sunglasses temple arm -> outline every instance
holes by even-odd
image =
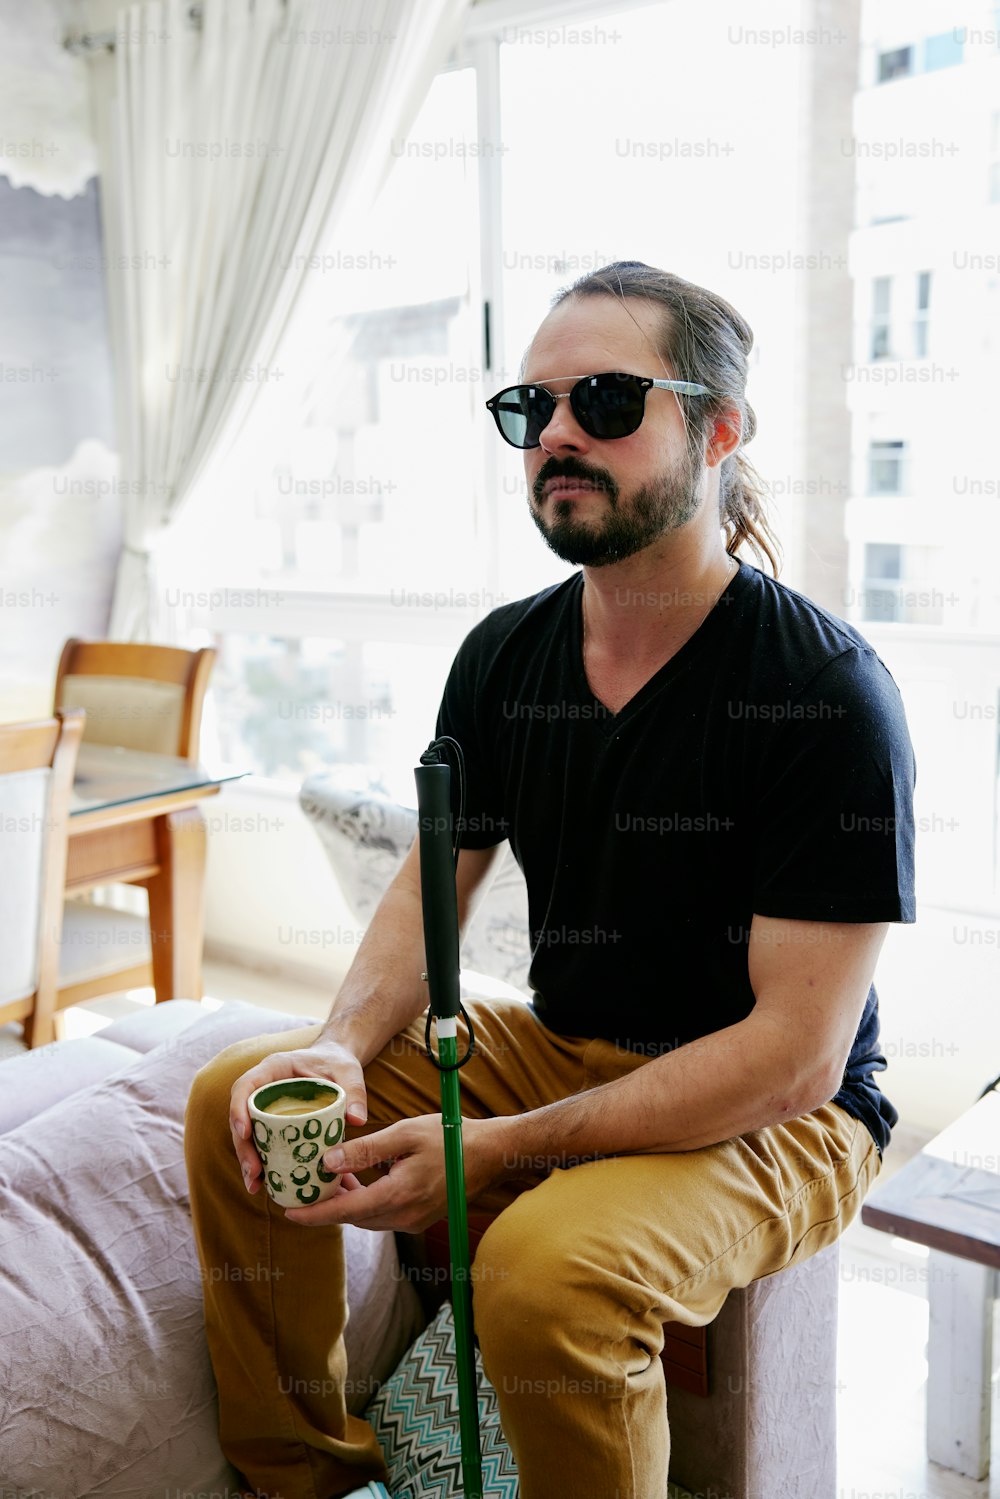
[[[710,390],[703,385],[690,382],[654,379],[652,384],[656,387],[689,395],[707,395],[711,394]]]

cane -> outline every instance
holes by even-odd
[[[428,1054],[440,1072],[459,1409],[461,1456],[465,1499],[482,1499],[481,1453],[478,1420],[478,1400],[473,1333],[471,1283],[458,1072],[473,1050],[472,1027],[466,1015],[471,1040],[464,1056],[458,1061],[456,1016],[462,1011],[459,978],[459,933],[455,873],[458,843],[452,842],[451,773],[443,745],[451,742],[457,751],[460,776],[460,801],[464,803],[464,780],[461,750],[456,741],[437,739],[421,757],[421,765],[414,770],[417,784],[420,874],[429,1005],[426,1032]],[[432,1017],[436,1023],[440,1060],[434,1057],[429,1040]]]

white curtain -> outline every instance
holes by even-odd
[[[109,632],[117,640],[150,638],[154,552],[210,463],[232,444],[266,378],[281,378],[272,363],[309,263],[347,211],[367,205],[390,169],[393,142],[402,139],[456,38],[467,0],[203,0],[201,30],[189,24],[190,0],[142,0],[119,13],[115,59],[105,65],[108,92],[102,192],[125,516],[125,537]]]

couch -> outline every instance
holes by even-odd
[[[214,1010],[178,999],[114,1022],[95,1036],[40,1047],[0,1063],[0,1488],[18,1499],[141,1499],[176,1494],[228,1497],[237,1478],[217,1445],[215,1388],[203,1333],[200,1271],[191,1233],[182,1145],[183,1110],[193,1073],[218,1051],[240,1038],[308,1023],[303,1018],[236,1003]],[[712,1499],[825,1499],[835,1494],[834,1382],[838,1264],[836,1246],[804,1264],[732,1294],[710,1330],[710,1398],[700,1398],[672,1385],[667,1393],[672,1437],[671,1478]],[[399,1264],[396,1237],[346,1227],[345,1248],[351,1316],[347,1326],[348,1408],[359,1415],[423,1328],[428,1313]],[[366,920],[412,839],[416,813],[396,805],[375,784],[343,771],[308,780],[301,793],[357,917]],[[463,959],[487,971],[463,974],[465,993],[513,993],[526,968],[527,906],[517,867],[507,858],[463,946]]]
[[[25,1052],[0,1065],[0,1492],[37,1499],[149,1499],[166,1494],[234,1496],[237,1477],[218,1446],[215,1386],[203,1332],[201,1273],[192,1238],[182,1146],[183,1111],[193,1073],[221,1049],[240,1038],[308,1023],[308,1019],[232,1002],[211,1013],[191,1001],[175,1000],[114,1022],[98,1034]],[[425,1320],[411,1282],[400,1275],[394,1236],[346,1227],[345,1246],[351,1315],[345,1337],[348,1354],[348,1408],[360,1414],[422,1328]]]

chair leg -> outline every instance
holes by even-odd
[[[51,993],[44,994],[40,991],[36,993],[32,1011],[24,1020],[24,1040],[27,1048],[32,1049],[48,1044],[56,1039],[55,1024],[55,995]]]
[[[153,978],[157,1002],[177,998],[200,1000],[202,996],[201,968],[204,922],[204,882],[207,839],[205,820],[196,806],[165,814],[157,820],[157,836],[160,873],[143,882],[148,892]]]

